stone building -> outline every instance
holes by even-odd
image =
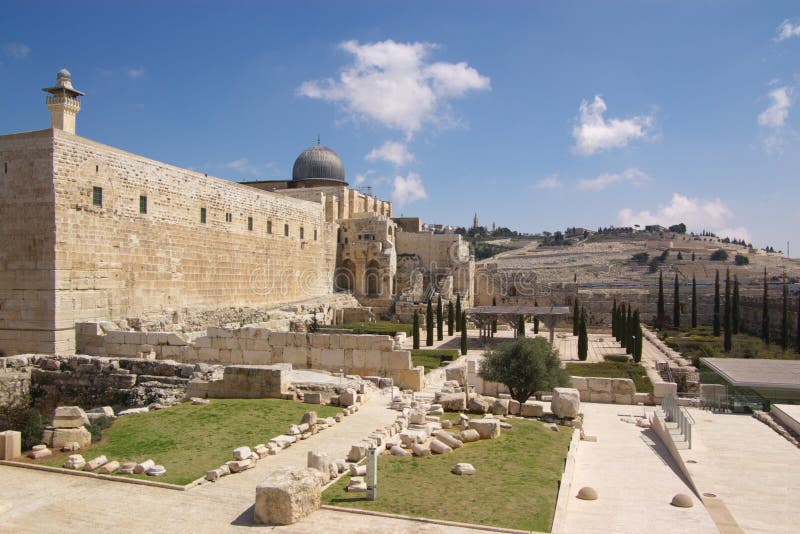
[[[0,240],[0,353],[7,355],[29,352],[74,353],[76,322],[131,320],[173,314],[177,323],[185,310],[209,310],[244,307],[271,308],[349,291],[364,304],[389,313],[397,296],[397,253],[417,254],[424,261],[436,262],[434,284],[446,278],[448,268],[469,275],[471,262],[458,255],[451,261],[446,251],[453,245],[423,234],[408,236],[392,218],[392,204],[348,187],[342,162],[332,149],[317,145],[305,150],[295,161],[292,180],[236,183],[132,154],[76,135],[76,120],[83,94],[73,87],[70,73],[62,68],[53,87],[45,89],[52,122],[49,129],[0,136],[0,212],[4,217]],[[461,284],[465,298],[472,294],[470,282]],[[434,272],[428,262],[425,272]]]

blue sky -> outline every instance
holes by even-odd
[[[395,214],[418,215],[428,222],[467,225],[477,210],[482,223],[534,231],[640,223],[687,223],[692,230],[711,229],[784,250],[788,239],[800,251],[797,168],[800,161],[797,98],[800,93],[800,5],[793,1],[693,1],[679,2],[239,2],[213,3],[163,2],[5,2],[0,40],[0,133],[45,129],[49,121],[40,87],[50,86],[62,64],[71,69],[75,86],[87,93],[77,124],[80,135],[145,156],[235,180],[289,178],[294,157],[320,137],[342,157],[350,184],[371,185],[379,196],[395,200]]]

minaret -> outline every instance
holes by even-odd
[[[476,211],[475,213],[473,223],[473,228],[476,229],[477,229],[479,225],[479,221],[478,216]]]
[[[71,74],[66,68],[62,68],[57,74],[56,86],[42,89],[51,95],[47,97],[46,102],[48,108],[51,114],[51,128],[58,129],[74,134],[76,130],[76,116],[80,109],[80,102],[79,97],[85,94],[74,89],[72,85]]]

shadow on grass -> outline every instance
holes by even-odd
[[[352,497],[350,498],[341,498],[331,499],[330,502],[331,504],[340,503],[349,503],[362,502],[366,502],[369,500],[365,497]]]

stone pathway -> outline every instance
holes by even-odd
[[[719,414],[697,409],[689,409],[694,420],[692,449],[680,451],[690,473],[701,493],[712,493],[722,500],[741,528],[747,533],[784,533],[797,532],[800,524],[800,450],[764,424],[748,415]]]
[[[651,431],[620,420],[620,414],[643,415],[645,408],[635,406],[582,403],[586,434],[597,436],[598,442],[580,442],[576,459],[576,468],[566,513],[565,533],[647,533],[651,534],[672,533],[714,533],[719,532],[709,514],[695,496],[695,507],[686,509],[671,506],[670,502],[675,493],[693,493],[679,476],[665,449],[659,443]],[[589,485],[598,491],[599,499],[595,501],[582,501],[575,497],[579,489]]]
[[[251,526],[255,487],[273,469],[284,466],[305,467],[309,450],[326,451],[332,459],[345,457],[352,444],[395,419],[398,413],[387,408],[389,396],[376,394],[354,415],[345,418],[343,422],[258,463],[256,468],[183,492],[10,467],[0,466],[0,532],[84,532],[88,529],[107,532],[222,532]],[[294,533],[391,531],[396,532],[451,532],[450,527],[420,524],[416,522],[321,510],[298,524],[276,529]]]

